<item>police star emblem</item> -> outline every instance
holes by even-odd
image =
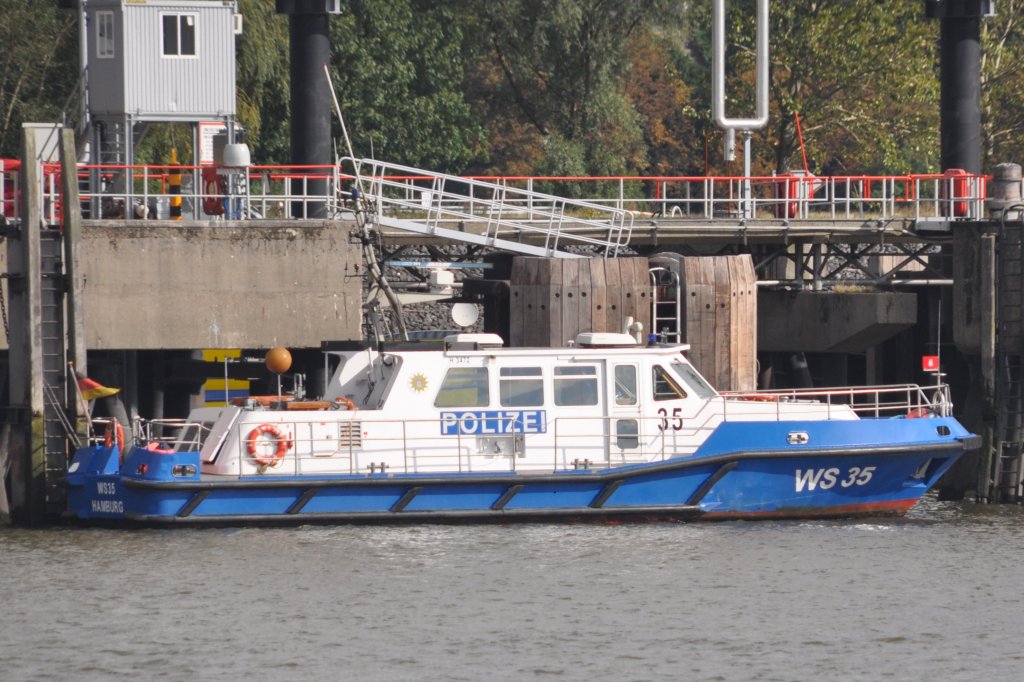
[[[417,373],[410,378],[410,385],[411,389],[416,392],[423,392],[427,388],[428,382],[426,377],[422,373]]]

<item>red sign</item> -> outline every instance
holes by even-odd
[[[922,356],[922,370],[926,372],[934,372],[939,370],[939,356],[935,355]]]

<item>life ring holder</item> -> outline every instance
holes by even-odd
[[[245,440],[248,455],[262,467],[275,466],[281,462],[287,452],[292,446],[291,440],[285,436],[277,426],[270,424],[261,424],[250,431]],[[276,447],[273,453],[269,455],[262,455],[257,450],[257,443],[262,435],[268,436],[276,441]]]
[[[224,214],[225,210],[223,198],[226,193],[226,187],[223,176],[220,175],[214,167],[205,167],[202,172],[204,198],[203,199],[203,210],[205,214],[212,216],[218,216]]]

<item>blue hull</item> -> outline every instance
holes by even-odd
[[[156,524],[243,524],[247,523],[493,521],[581,518],[790,518],[892,515],[904,514],[966,450],[977,447],[979,439],[950,418],[758,423],[730,422],[721,425],[695,454],[652,463],[597,470],[536,473],[371,474],[367,475],[200,477],[198,452],[161,453],[135,447],[120,467],[117,449],[95,446],[77,451],[68,475],[70,515],[84,521]]]

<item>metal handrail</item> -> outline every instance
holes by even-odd
[[[315,462],[331,462],[330,473],[366,474],[373,463],[375,473],[435,473],[456,471],[502,471],[540,473],[579,468],[602,469],[692,455],[712,431],[724,421],[758,419],[768,421],[815,419],[949,416],[949,388],[944,385],[924,387],[914,384],[878,386],[721,393],[721,398],[707,401],[696,414],[684,416],[678,426],[665,424],[665,417],[624,414],[605,416],[558,416],[548,423],[550,456],[537,458],[527,466],[520,460],[519,439],[525,435],[521,432],[482,434],[507,439],[509,448],[488,453],[478,452],[478,434],[425,435],[411,436],[409,428],[417,424],[436,429],[438,419],[378,419],[363,410],[351,418],[361,433],[358,445],[351,438],[344,444],[335,437],[322,439],[298,435],[297,421],[275,422],[292,444],[280,462],[274,464],[273,472],[297,475],[316,473]],[[365,449],[368,442],[383,447],[389,452],[401,452],[401,463],[385,472],[378,471],[373,448]],[[238,474],[242,473],[247,433],[245,428],[237,432]],[[620,420],[636,421],[636,433],[617,433],[615,426]],[[495,417],[464,417],[460,421],[492,421]],[[786,406],[802,405],[809,409],[798,411],[786,410]],[[155,423],[188,424],[177,420],[159,420]],[[534,443],[530,451],[543,453]],[[636,444],[622,446],[623,441]]]
[[[388,191],[384,198],[391,211],[420,212],[435,225],[474,221],[490,225],[499,218],[535,228],[564,230],[570,222],[574,231],[606,234],[604,241],[620,245],[628,241],[636,214],[643,213],[655,221],[668,220],[733,223],[740,219],[741,186],[749,180],[752,190],[753,221],[841,221],[862,220],[983,219],[987,176],[941,174],[812,176],[794,173],[746,178],[741,176],[450,176],[369,160],[360,160]],[[326,166],[260,166],[222,170],[237,181],[230,194],[239,207],[225,213],[252,219],[285,217],[288,203],[326,202],[331,217],[340,217],[351,210],[344,187],[353,177],[338,165]],[[195,207],[205,199],[225,199],[224,195],[206,190],[200,178],[203,167],[97,164],[80,166],[83,202],[128,201],[145,205],[182,196]],[[58,166],[45,164],[41,176],[45,214],[53,219],[61,202]],[[539,186],[569,183],[586,188],[587,199],[569,200],[538,190]],[[291,188],[318,179],[327,185],[323,196],[309,196]],[[129,170],[133,181],[126,188],[102,187],[103,178],[119,176]],[[172,194],[168,180],[173,171],[187,179],[180,195]],[[18,177],[20,172],[0,169],[0,185]],[[429,203],[423,205],[424,191],[431,192]],[[88,184],[98,178],[101,186],[93,187]],[[434,194],[434,181],[441,192]],[[490,197],[499,192],[499,202]],[[204,217],[196,210],[192,217]]]
[[[904,415],[919,410],[929,411],[939,416],[950,416],[952,407],[948,385],[921,386],[917,384],[895,384],[878,386],[744,391],[724,391],[720,393],[725,400],[725,413],[727,418],[746,414],[741,410],[737,412],[736,405],[749,405],[751,401],[772,403],[778,406],[777,413],[781,413],[781,406],[788,403],[816,403],[824,406],[829,416],[835,408],[861,415],[877,417]]]

